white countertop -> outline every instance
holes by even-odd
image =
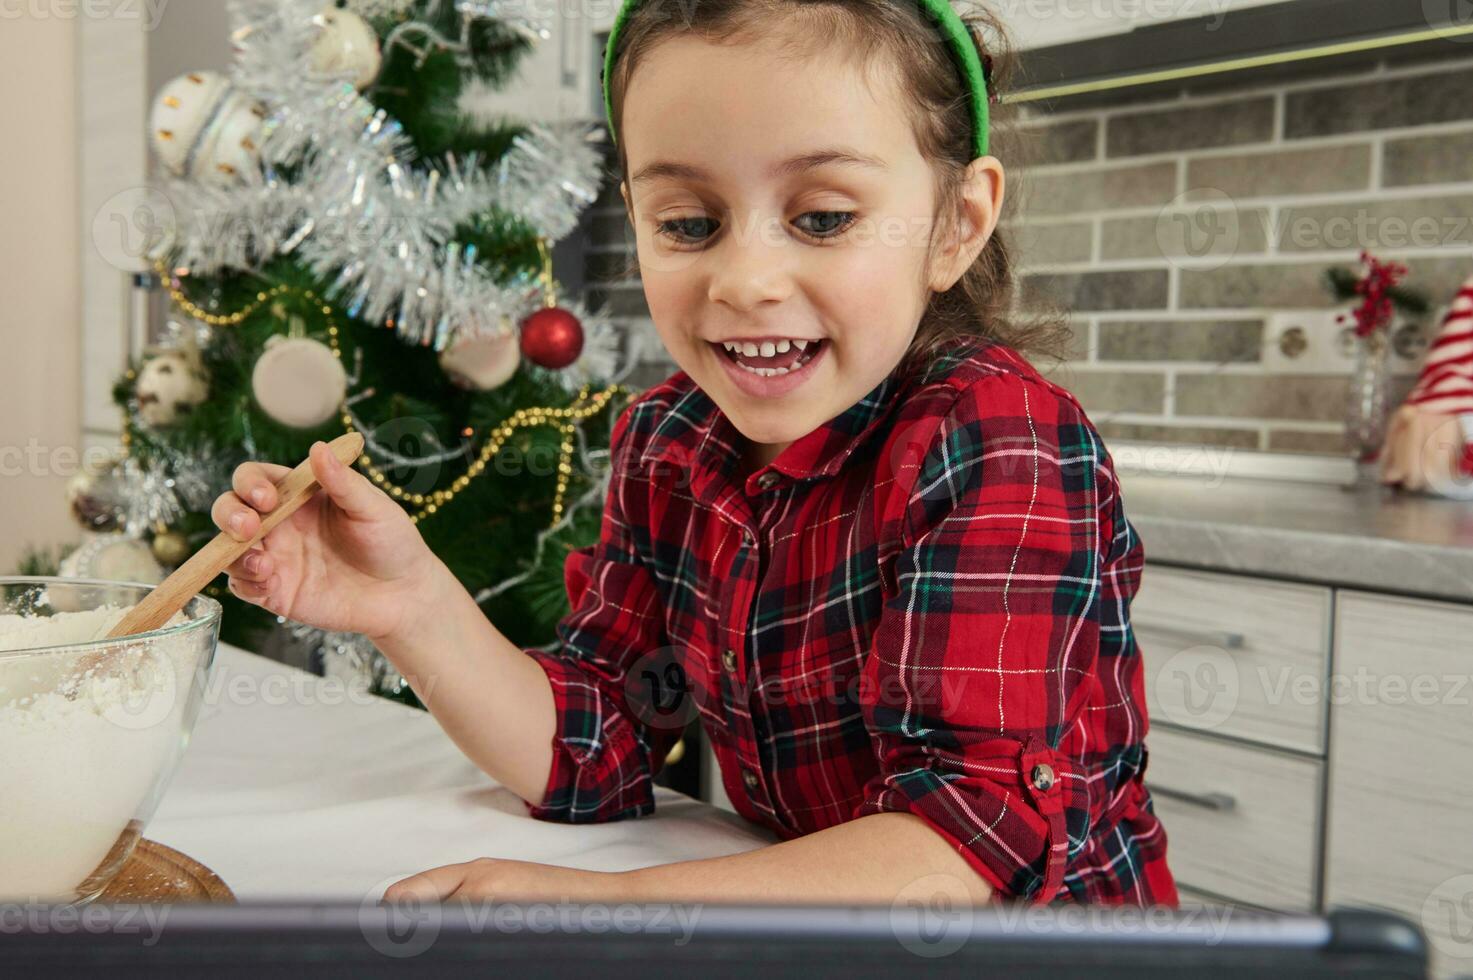
[[[1212,570],[1262,575],[1348,587],[1473,602],[1473,502],[1451,500],[1374,485],[1348,489],[1329,484],[1252,478],[1154,474],[1122,468],[1118,471],[1125,512],[1144,543],[1145,559]]]
[[[277,898],[376,901],[392,882],[429,868],[489,856],[612,871],[746,851],[776,839],[737,816],[663,788],[657,790],[656,812],[648,817],[597,825],[566,825],[530,819],[522,801],[474,767],[428,713],[346,688],[341,684],[221,643],[191,743],[144,836],[191,856],[216,872],[242,901]]]

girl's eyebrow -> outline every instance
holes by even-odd
[[[810,171],[826,165],[845,165],[885,171],[888,167],[881,158],[860,152],[852,148],[840,146],[826,148],[803,154],[778,163],[768,172],[771,178],[785,177]],[[709,182],[711,176],[705,171],[692,165],[670,161],[656,161],[642,168],[631,180],[631,186],[664,179],[699,181]]]

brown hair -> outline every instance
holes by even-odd
[[[915,5],[882,0],[678,0],[647,0],[633,11],[620,34],[620,49],[609,82],[614,124],[621,133],[624,96],[636,66],[661,41],[680,32],[694,33],[713,44],[772,39],[795,57],[835,43],[865,69],[881,63],[898,69],[919,151],[932,164],[937,210],[925,266],[929,270],[936,245],[949,241],[961,212],[962,182],[973,155],[969,95],[951,58]],[[931,364],[942,346],[959,337],[1000,342],[1026,357],[1064,360],[1071,333],[1065,316],[1053,308],[1027,314],[1014,310],[1013,253],[1000,226],[969,268],[948,291],[932,292],[915,337],[902,362],[905,371]],[[981,55],[990,55],[989,89],[1004,93],[1017,63],[1001,22],[989,11],[963,0],[954,4]],[[1019,205],[1014,173],[1024,142],[1005,103],[992,103],[989,152],[1009,165],[1008,189],[1000,219],[1005,220]],[[629,173],[624,141],[617,141],[620,176]]]

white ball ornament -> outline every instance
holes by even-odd
[[[232,184],[259,166],[258,137],[265,111],[233,86],[223,75],[212,71],[197,71],[180,76],[166,84],[155,99],[150,122],[151,139],[156,154],[165,167],[175,175],[220,184]]]
[[[190,411],[208,397],[209,390],[208,377],[196,358],[181,350],[166,350],[148,359],[140,368],[135,389],[139,415],[145,423],[156,428],[172,425],[181,415]]]
[[[265,351],[257,361],[252,373],[252,388],[256,402],[269,417],[283,426],[308,429],[321,425],[339,412],[347,392],[347,374],[339,360],[327,346],[311,338],[275,336],[267,340]]]
[[[382,63],[382,55],[378,36],[368,22],[353,11],[330,5],[314,18],[314,22],[320,25],[320,33],[312,48],[312,67],[319,73],[348,79],[359,92],[365,89],[377,78]]]
[[[63,577],[158,585],[164,577],[162,567],[155,557],[149,543],[120,533],[97,535],[83,543],[61,562],[57,572]]]
[[[461,388],[485,391],[496,389],[504,384],[516,373],[521,360],[517,333],[513,330],[505,333],[495,332],[469,336],[454,343],[439,356],[440,365],[452,382]]]

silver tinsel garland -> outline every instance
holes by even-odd
[[[489,166],[477,155],[420,161],[399,123],[340,78],[311,72],[311,50],[319,31],[320,0],[231,0],[236,58],[230,74],[235,88],[267,109],[259,140],[261,167],[228,186],[165,177],[159,186],[175,210],[175,230],[155,254],[197,276],[227,269],[251,270],[276,256],[294,254],[331,285],[329,295],[344,302],[349,315],[398,330],[408,341],[442,350],[460,333],[500,328],[505,318],[516,324],[540,305],[544,294],[534,274],[498,283],[481,262],[474,245],[454,239],[456,228],[494,211],[526,223],[550,243],[567,235],[597,195],[601,181],[600,126],[584,122],[527,126],[507,152]],[[497,4],[462,2],[455,7],[467,21],[490,16],[504,22]],[[298,170],[290,181],[282,172],[288,166]]]

